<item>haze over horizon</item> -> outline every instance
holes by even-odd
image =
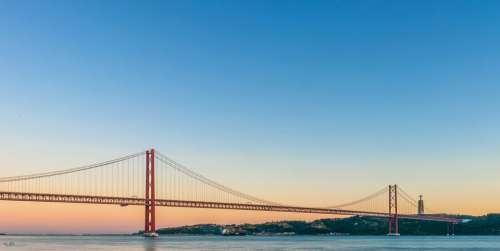
[[[266,199],[285,203],[323,206],[352,201],[390,184],[399,184],[414,196],[423,194],[427,206],[436,211],[477,215],[500,211],[500,202],[492,197],[500,193],[500,133],[500,76],[498,72],[500,64],[500,2],[494,1],[139,1],[5,1],[0,1],[0,119],[0,177],[65,169],[105,160],[154,147],[166,155],[200,173],[229,187]],[[144,208],[16,202],[0,201],[1,232],[32,233],[132,232],[140,229]],[[259,222],[278,219],[310,219],[323,217],[274,213],[225,212],[214,210],[161,208],[157,215],[159,227],[185,224]]]

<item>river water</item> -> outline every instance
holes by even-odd
[[[0,236],[0,250],[12,251],[27,250],[49,250],[53,251],[66,250],[120,250],[143,251],[169,250],[173,251],[180,250],[186,251],[197,250],[269,250],[273,251],[292,250],[312,250],[329,251],[346,250],[351,251],[416,250],[500,250],[500,236],[455,236],[451,237],[441,236],[428,236],[424,237],[404,236],[395,237],[381,236],[374,237],[340,236],[299,236],[265,237],[248,236],[234,237],[212,236],[163,236],[155,240],[146,239],[136,236]]]

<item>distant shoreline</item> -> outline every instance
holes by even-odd
[[[270,222],[259,224],[237,224],[229,225],[207,224],[165,228],[158,229],[157,233],[161,235],[195,235],[199,236],[210,235],[221,236],[228,235],[275,236],[311,235],[344,236],[351,235],[358,236],[378,236],[387,234],[388,225],[386,219],[372,217],[354,216],[353,217],[336,219],[321,219],[310,222],[300,221],[290,221]],[[483,216],[455,216],[465,221],[454,225],[454,235],[500,235],[500,214],[491,214]],[[401,235],[418,236],[435,236],[451,234],[447,232],[447,223],[401,219],[399,221],[399,231]],[[134,235],[142,235],[141,230]]]
[[[322,219],[309,222],[301,221],[290,221],[268,222],[260,224],[234,224],[230,225],[204,224],[186,226],[163,228],[157,229],[157,233],[161,236],[259,236],[267,237],[286,236],[378,236],[386,235],[387,231],[387,221],[381,218],[354,216],[353,217],[336,219]],[[484,236],[496,236],[500,235],[500,214],[490,214],[483,216],[457,216],[462,219],[468,219],[463,222],[455,225],[455,235]],[[446,223],[399,219],[400,234],[404,236],[442,236],[447,234],[446,229]],[[135,233],[109,234],[102,233],[98,234],[20,234],[0,233],[0,236],[43,236],[66,237],[99,237],[140,236],[144,232],[140,231]]]

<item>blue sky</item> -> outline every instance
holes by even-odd
[[[500,1],[129,1],[1,1],[0,6],[0,117],[0,163],[13,168],[1,168],[5,175],[70,167],[144,149],[151,146],[213,178],[241,190],[254,189],[251,182],[262,182],[258,195],[266,197],[266,189],[276,189],[276,194],[267,196],[301,201],[311,198],[308,189],[352,189],[353,195],[329,195],[328,200],[341,200],[363,194],[391,183],[397,183],[414,193],[427,192],[447,196],[459,187],[468,186],[478,189],[500,192],[500,185],[491,184],[499,174],[500,83]],[[283,187],[297,189],[297,197],[291,198]],[[498,204],[484,204],[488,210],[500,209]],[[313,200],[322,201],[326,195],[323,191]],[[448,204],[461,203],[458,196]]]

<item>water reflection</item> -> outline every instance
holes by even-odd
[[[157,242],[158,240],[147,238],[149,239],[145,239],[144,244],[144,251],[157,251]],[[164,250],[166,249],[161,249]]]
[[[326,251],[383,251],[406,250],[418,251],[423,250],[429,251],[456,250],[490,251],[495,250],[500,250],[500,238],[496,236],[401,236],[397,238],[384,236],[275,236],[267,236],[263,237],[255,236],[230,237],[216,236],[163,236],[157,239],[142,238],[137,236],[0,236],[0,250],[26,251],[41,250],[63,251],[72,250],[115,251],[121,250],[132,251],[197,251],[201,250],[208,251],[233,250],[258,251],[315,251],[319,250]]]

